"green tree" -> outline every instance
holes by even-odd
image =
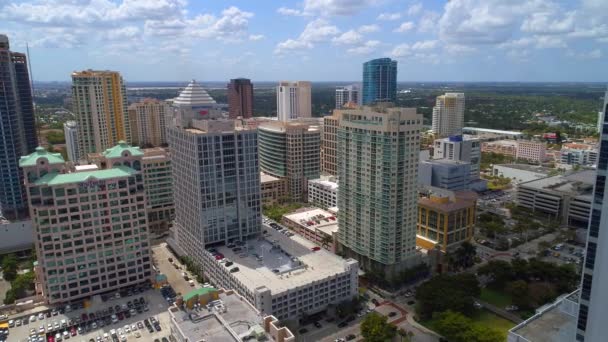
[[[492,284],[502,289],[505,283],[513,279],[514,277],[512,266],[509,262],[501,260],[490,260],[487,264],[482,266],[477,270],[477,274],[486,276],[490,277]]]
[[[522,280],[517,280],[507,283],[505,289],[506,292],[511,295],[514,304],[521,308],[529,308],[528,291],[528,285],[526,281]]]
[[[506,340],[504,335],[499,331],[495,329],[476,324],[470,319],[459,313],[451,311],[446,311],[437,315],[438,320],[435,326],[438,332],[451,342],[497,342]]]
[[[440,275],[433,278],[419,286],[416,295],[417,302],[416,307],[416,312],[423,320],[431,318],[434,313],[441,312],[448,310],[462,313],[466,315],[472,315],[475,310],[473,304],[474,300],[481,292],[477,278],[472,274],[465,273],[456,275]]]
[[[476,246],[472,244],[468,241],[464,241],[454,252],[456,258],[455,258],[457,265],[466,268],[472,267],[474,263],[474,259],[476,255]]]
[[[17,259],[14,254],[9,254],[4,257],[2,261],[2,267],[3,275],[4,279],[10,282],[14,280],[16,280],[15,279],[17,275],[18,263]]]
[[[414,334],[412,331],[406,330],[402,328],[399,328],[397,332],[399,334],[400,338],[400,342],[412,342]]]
[[[381,315],[377,313],[373,312],[366,316],[362,322],[360,326],[361,334],[364,338],[366,342],[382,342],[391,341],[395,337],[396,333],[396,328],[388,323],[387,317]]]

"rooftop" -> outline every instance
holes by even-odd
[[[109,159],[118,158],[123,158],[124,152],[128,152],[132,156],[143,156],[144,152],[138,147],[134,147],[121,140],[118,144],[112,147],[105,150],[102,155]]]
[[[251,289],[266,287],[274,294],[279,293],[323,279],[334,276],[345,271],[356,261],[352,260],[345,260],[325,250],[311,251],[315,244],[296,234],[290,237],[268,227],[264,238],[247,240],[244,248],[245,252],[236,253],[225,246],[218,247],[217,250],[239,267],[239,271],[232,275]]]
[[[496,134],[507,135],[512,135],[514,136],[523,135],[523,133],[518,131],[512,131],[500,130],[484,128],[472,127],[465,127],[464,126],[463,131],[468,132],[490,133]]]
[[[212,341],[225,342],[242,341],[246,337],[253,334],[257,336],[261,335],[272,341],[272,337],[265,332],[262,326],[263,320],[259,312],[244,299],[232,291],[220,292],[219,299],[222,305],[186,312],[174,306],[169,309],[170,313],[180,331],[188,341]]]
[[[497,164],[494,166],[498,166],[506,168],[510,168],[524,171],[537,172],[548,174],[554,169],[537,165],[521,164]]]
[[[266,183],[270,182],[279,181],[280,179],[278,178],[263,172],[260,172],[260,175],[261,183]]]
[[[582,195],[590,193],[592,191],[595,180],[595,170],[585,170],[578,172],[565,176],[561,175],[533,180],[528,182],[520,183],[519,186],[529,188],[541,190],[545,190],[572,195]]]
[[[314,184],[318,184],[332,190],[337,190],[339,186],[337,182],[326,179],[320,178],[319,179],[309,180],[308,182],[309,184],[313,183]]]
[[[337,219],[334,214],[322,209],[318,208],[306,208],[295,213],[284,215],[283,217],[307,229],[312,230],[326,226],[336,226],[337,230]],[[333,228],[329,230],[333,232]]]
[[[484,143],[484,144],[491,145],[506,145],[514,147],[517,147],[518,143],[517,141],[513,140],[499,140],[497,141],[489,141]]]
[[[36,166],[37,162],[39,158],[46,158],[49,164],[61,164],[66,163],[60,153],[54,153],[48,152],[45,148],[38,146],[34,152],[26,156],[22,156],[19,161],[19,166],[22,167]]]
[[[467,190],[465,191],[445,191],[439,192],[431,190],[430,196],[426,197],[421,197],[418,202],[419,206],[425,206],[443,212],[450,212],[476,206],[474,205],[477,198],[476,193]]]
[[[35,181],[35,185],[46,185],[51,186],[75,183],[80,183],[88,181],[103,180],[124,177],[128,177],[137,173],[134,169],[121,165],[108,169],[89,171],[85,171],[69,173],[64,173],[52,172],[45,175]]]
[[[177,98],[173,99],[173,104],[180,106],[199,106],[212,105],[217,103],[195,80],[192,80],[182,91]]]

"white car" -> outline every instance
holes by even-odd
[[[45,317],[46,316],[42,313],[39,313],[38,316],[38,320],[43,320]]]
[[[122,342],[126,342],[127,340],[126,336],[125,335],[121,335],[120,337],[120,341]]]
[[[137,329],[137,328],[136,324],[132,324],[131,327],[131,331],[135,332]]]
[[[141,336],[141,333],[138,331],[135,332],[135,337],[138,338],[142,337]]]
[[[36,321],[36,317],[35,315],[31,315],[29,318],[29,322],[31,323]]]
[[[63,334],[63,339],[69,339],[70,337],[70,335],[68,331],[64,331]]]
[[[113,324],[118,322],[118,319],[116,315],[114,313],[111,317],[111,320]]]
[[[129,325],[125,325],[124,328],[125,333],[130,333],[131,330]]]
[[[13,320],[9,320],[8,323],[9,327],[11,327],[11,328],[15,326],[15,321]]]

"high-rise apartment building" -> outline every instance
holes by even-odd
[[[253,85],[249,79],[243,78],[239,78],[235,79],[231,79],[227,86],[228,92],[229,118],[234,119],[238,117],[247,118],[253,117]]]
[[[126,92],[122,77],[117,71],[104,71],[86,70],[72,73],[72,106],[78,122],[79,146],[79,152],[82,157],[86,156],[90,153],[99,153],[115,145],[120,141],[131,142],[131,132],[128,117]]]
[[[357,105],[357,106],[361,105],[360,86],[356,84],[341,87],[337,87],[335,91],[335,109],[342,109],[344,105],[349,104]]]
[[[171,160],[167,149],[159,147],[143,149],[144,155],[142,159],[142,165],[146,198],[146,211],[148,219],[148,225],[151,234],[156,237],[168,234],[175,214],[175,210],[173,196],[173,184]]]
[[[337,167],[337,140],[338,118],[332,115],[323,117],[323,123],[321,145],[321,172],[324,174],[336,176],[338,174]]]
[[[20,159],[20,165],[24,170],[30,213],[34,223],[35,241],[38,264],[36,271],[43,286],[43,293],[49,303],[67,302],[151,280],[152,276],[148,227],[146,218],[144,184],[141,169],[143,152],[138,148],[132,147],[123,142],[102,153],[106,168],[102,169],[95,165],[70,166],[58,153],[50,153],[39,146],[34,153]]]
[[[320,170],[320,146],[321,128],[318,122],[299,120],[286,122],[276,121],[261,124],[258,128],[259,158],[260,167],[263,172],[273,176],[286,179],[288,195],[295,201],[307,201],[308,180],[319,178]]]
[[[461,135],[457,136],[452,136],[448,138],[439,139],[435,140],[433,159],[445,159],[470,163],[470,180],[473,181],[479,179],[480,175],[481,147],[479,139]]]
[[[148,98],[150,99],[144,99],[136,103],[132,104],[128,107],[129,125],[131,129],[131,136],[132,144],[142,147],[153,147],[162,146],[167,144],[166,131],[166,121],[171,111],[169,104],[164,101]]]
[[[359,109],[335,110],[334,115],[338,117],[338,147],[337,151],[339,184],[338,201],[339,241],[344,255],[358,259],[366,270],[382,270],[387,274],[393,274],[411,265],[416,250],[417,176],[422,115],[417,114],[415,108],[375,108],[366,106]]]
[[[445,94],[437,97],[435,107],[433,108],[432,119],[432,130],[435,136],[440,137],[448,137],[454,135],[461,135],[464,124],[465,97],[464,93],[445,93]]]
[[[76,121],[68,121],[63,124],[64,129],[64,133],[67,153],[68,159],[73,162],[78,162],[80,157],[78,146],[78,125]]]
[[[204,246],[220,242],[227,243],[238,240],[243,241],[260,233],[261,221],[260,171],[258,157],[257,130],[244,126],[241,121],[218,119],[201,120],[197,113],[209,103],[208,96],[203,96],[200,86],[191,84],[178,96],[179,102],[174,101],[176,115],[181,116],[177,126],[169,126],[168,133],[172,167],[173,195],[175,205],[174,236],[169,241],[178,252],[191,257],[201,266],[205,254]],[[207,117],[208,112],[202,117]]]
[[[582,281],[578,315],[576,341],[595,342],[604,341],[606,338],[605,317],[608,317],[608,299],[606,291],[608,287],[608,274],[606,270],[608,263],[608,256],[606,252],[608,245],[608,232],[606,228],[608,224],[608,200],[605,196],[608,191],[606,179],[608,175],[608,116],[604,115],[608,112],[608,91],[603,103],[604,120],[600,137],[601,137],[599,158],[597,168],[592,206],[588,231],[585,259],[582,271]]]
[[[20,156],[33,152],[38,144],[35,123],[31,87],[26,56],[21,53],[11,51],[7,35],[0,35],[0,162],[0,211],[6,218],[11,219],[27,216],[27,201],[23,185],[23,175],[18,164]]]
[[[397,95],[397,88],[396,84],[397,76],[397,61],[386,58],[381,58],[368,61],[363,64],[363,78],[362,101],[362,105],[368,105],[380,102],[395,102]]]
[[[311,83],[307,81],[297,81],[293,82],[289,81],[281,81],[277,87],[277,114],[279,121],[287,121],[299,118],[311,118]]]

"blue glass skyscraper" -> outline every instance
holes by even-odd
[[[24,189],[22,172],[18,165],[19,157],[33,152],[38,144],[37,140],[31,88],[26,58],[24,54],[10,51],[8,37],[0,34],[0,181],[0,212],[9,219],[27,215],[27,204]]]
[[[395,102],[396,100],[397,89],[396,85],[397,75],[397,61],[392,60],[389,58],[380,58],[368,61],[363,64],[363,79],[362,102],[363,105],[367,105],[379,102]]]

